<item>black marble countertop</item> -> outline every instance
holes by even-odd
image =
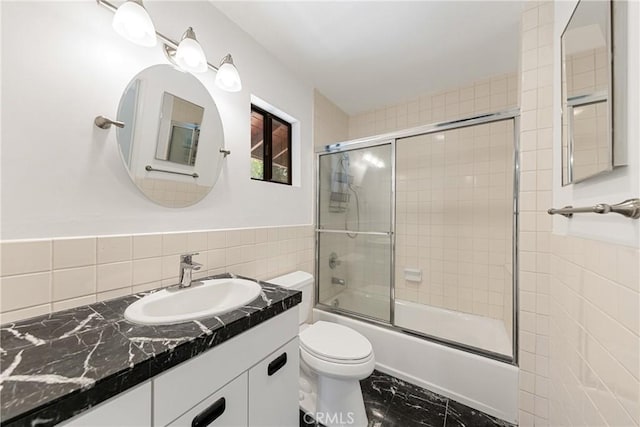
[[[273,317],[300,303],[301,293],[258,281],[262,288],[260,296],[246,306],[219,316],[173,325],[151,326],[133,324],[124,319],[124,311],[127,306],[150,292],[123,297],[0,326],[0,418],[2,426],[42,426],[53,425],[72,417],[96,405]],[[236,276],[224,274],[208,278],[227,278]]]

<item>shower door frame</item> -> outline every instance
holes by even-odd
[[[515,108],[497,112],[468,117],[456,120],[439,122],[398,131],[326,145],[315,149],[316,185],[315,207],[316,211],[315,244],[315,275],[317,284],[314,294],[314,308],[370,323],[427,340],[502,362],[518,366],[519,330],[519,260],[518,244],[519,240],[520,142],[520,108]],[[512,356],[502,354],[401,327],[395,324],[395,268],[396,250],[395,246],[396,210],[396,143],[400,139],[508,120],[513,120],[513,166],[512,247]],[[389,322],[359,313],[322,304],[319,302],[320,288],[319,280],[320,233],[332,231],[320,229],[320,156],[384,145],[390,144],[392,151],[391,180],[390,271],[390,318]],[[361,232],[358,234],[388,234],[377,232]]]

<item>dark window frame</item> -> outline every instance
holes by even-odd
[[[263,116],[263,148],[263,179],[251,177],[252,180],[268,182],[286,185],[292,185],[292,177],[293,173],[292,162],[292,125],[290,122],[255,105],[251,103],[251,113],[255,112]],[[273,180],[272,139],[272,124],[274,119],[287,126],[288,130],[288,147],[287,151],[288,161],[288,171],[287,176],[288,182]]]

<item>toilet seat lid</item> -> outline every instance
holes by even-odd
[[[340,361],[349,361],[365,359],[371,355],[372,351],[371,343],[364,336],[352,329],[335,323],[323,321],[319,321],[300,332],[299,336],[301,346],[311,354],[315,354],[323,358]]]

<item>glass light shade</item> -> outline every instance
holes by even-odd
[[[191,72],[200,73],[206,72],[208,68],[206,57],[202,48],[196,40],[191,38],[184,38],[179,44],[175,54],[175,61],[182,70]]]
[[[234,92],[239,92],[242,88],[240,77],[238,72],[229,54],[223,60],[217,72],[215,80],[216,85],[225,91]]]
[[[121,36],[129,41],[142,46],[149,47],[155,46],[157,42],[155,28],[151,19],[145,8],[140,3],[130,0],[120,6],[115,13],[112,23],[114,30]]]

